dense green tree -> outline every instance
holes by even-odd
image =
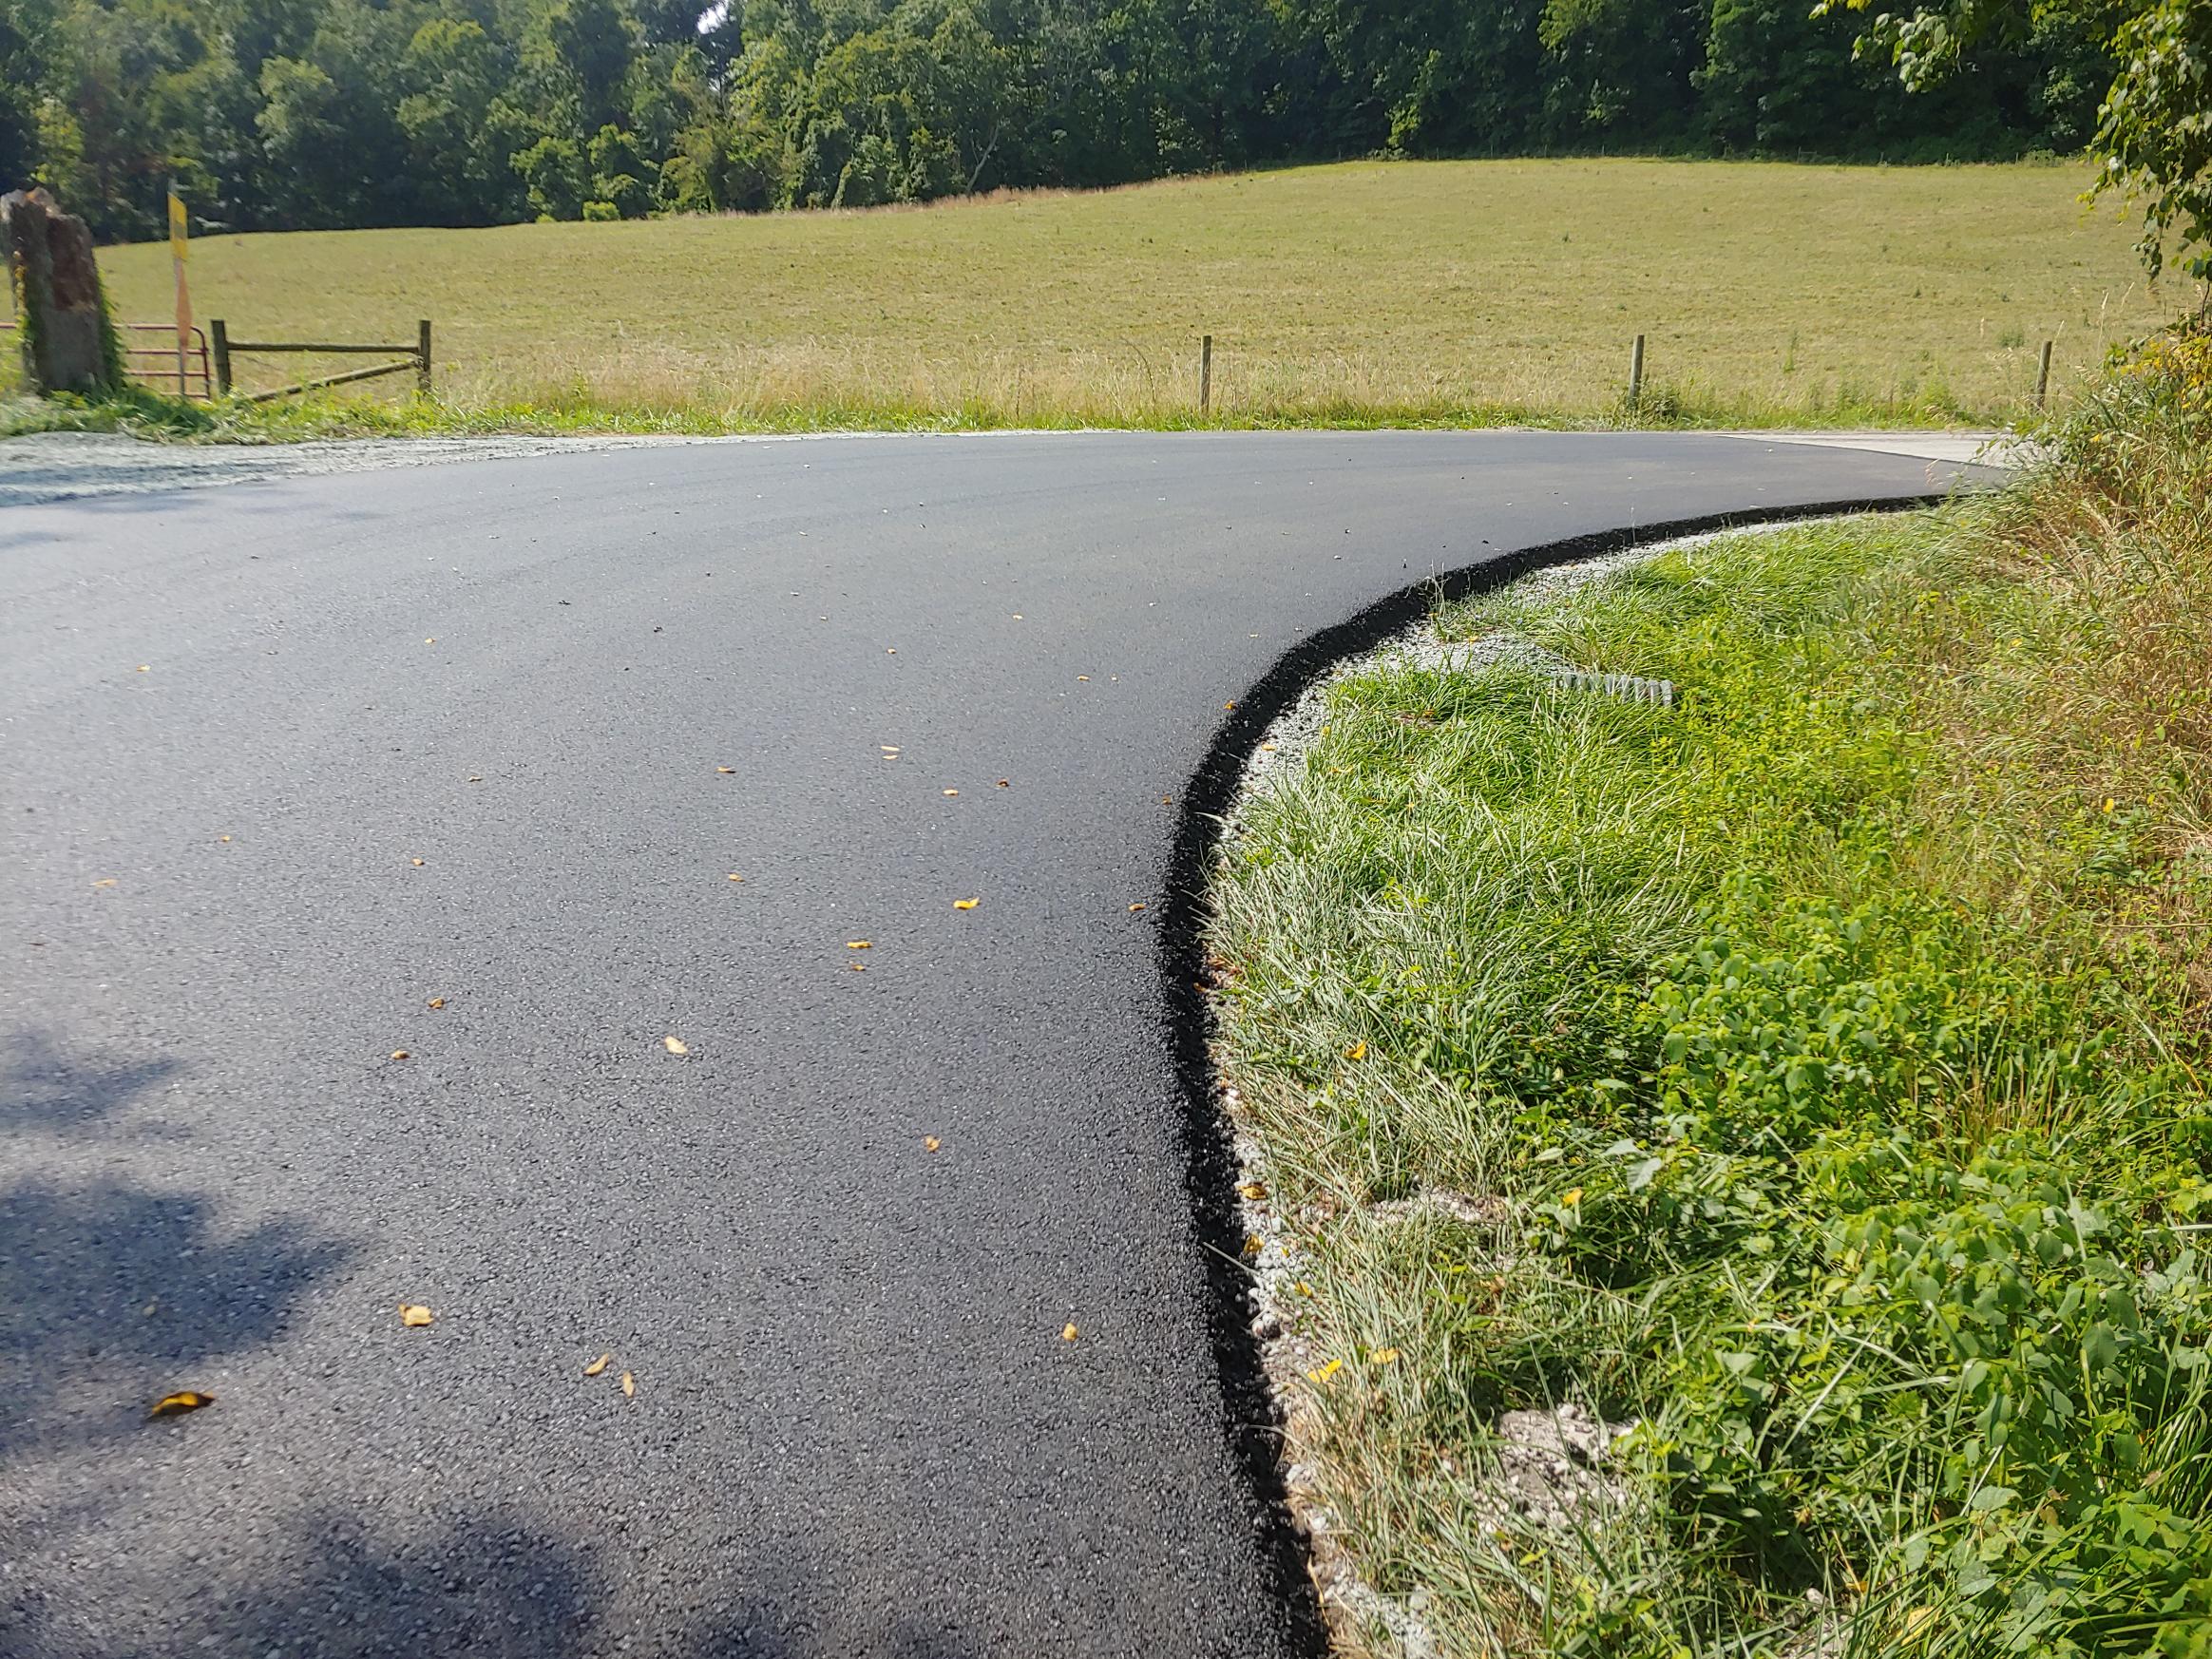
[[[1103,185],[1186,171],[1351,154],[1444,155],[1643,148],[1910,159],[2078,149],[2102,131],[2123,184],[2202,170],[2202,73],[2204,0],[1939,0],[1948,11],[1901,14],[1883,40],[1908,68],[1943,59],[1939,40],[1986,35],[1939,100],[1908,97],[1882,65],[1851,56],[1863,19],[1809,16],[1812,0],[0,0],[0,183],[51,182],[109,238],[159,235],[163,188],[179,181],[201,220],[241,229],[511,220],[918,201],[1001,185]],[[2186,226],[2205,206],[2184,189],[2153,202],[2164,225]],[[2116,36],[2145,66],[2108,105]]]

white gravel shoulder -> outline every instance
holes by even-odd
[[[148,494],[224,485],[411,467],[727,440],[659,436],[531,437],[525,436],[332,440],[273,445],[201,445],[157,443],[113,434],[39,433],[0,440],[0,507],[90,497]]]

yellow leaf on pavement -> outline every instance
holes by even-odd
[[[152,1406],[149,1415],[156,1418],[179,1415],[198,1410],[214,1403],[214,1396],[192,1390],[184,1390],[165,1396]]]
[[[635,1398],[637,1387],[633,1373],[626,1371],[621,1374],[620,1381],[620,1385],[625,1398]]]
[[[425,1327],[432,1324],[434,1316],[431,1309],[424,1306],[402,1303],[399,1306],[399,1313],[403,1325],[409,1327]]]
[[[850,950],[865,950],[872,948],[872,942],[868,940],[848,941],[846,947]]]
[[[611,1361],[611,1351],[602,1354],[585,1365],[582,1370],[582,1375],[587,1378],[596,1377],[603,1372]]]
[[[403,1049],[391,1051],[390,1058],[393,1060],[406,1060],[411,1058],[410,1052]]]
[[[1077,1339],[1078,1331],[1077,1325],[1071,1322],[1064,1325],[1061,1335],[1064,1342],[1073,1342]]]
[[[980,901],[977,897],[954,901],[954,908],[961,910],[971,910],[979,906]]]
[[[734,775],[734,769],[730,767],[716,767],[717,773],[723,775]]]
[[[443,1009],[446,1005],[446,999],[442,997],[436,997],[429,1000],[427,1006],[433,1010]]]
[[[663,1038],[663,1046],[670,1054],[679,1056],[688,1054],[688,1046],[682,1041],[672,1035]]]
[[[925,1137],[925,1152],[934,1153],[940,1149],[941,1143],[940,1138],[933,1136]]]

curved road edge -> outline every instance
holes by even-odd
[[[1236,700],[1183,790],[1172,844],[1157,961],[1181,1104],[1188,1196],[1207,1285],[1209,1325],[1220,1394],[1222,1433],[1233,1464],[1249,1483],[1253,1514],[1267,1518],[1257,1544],[1279,1611],[1285,1649],[1315,1659],[1330,1652],[1327,1624],[1310,1570],[1307,1539],[1292,1516],[1279,1455],[1283,1415],[1263,1365],[1242,1251],[1245,1231],[1235,1190],[1239,1173],[1210,1048],[1210,1017],[1201,985],[1209,872],[1222,838],[1222,822],[1243,791],[1247,762],[1267,731],[1332,669],[1414,625],[1436,606],[1494,590],[1535,570],[1687,537],[1850,514],[1924,510],[1954,497],[1950,488],[1903,497],[1849,499],[1770,509],[1749,509],[1592,532],[1516,549],[1399,589],[1340,622],[1293,644]]]

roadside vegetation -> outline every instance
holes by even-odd
[[[2049,463],[2000,495],[1922,513],[1709,541],[1548,601],[1511,587],[1439,616],[1446,639],[1512,631],[1581,666],[1675,681],[1673,709],[1577,693],[1529,668],[1364,673],[1336,686],[1318,743],[1249,803],[1213,889],[1218,1056],[1285,1259],[1268,1277],[1299,1371],[1292,1383],[1292,1487],[1382,1603],[1342,1605],[1348,1646],[1400,1653],[1408,1616],[1447,1654],[2204,1654],[2212,1649],[2212,1293],[2197,1242],[2212,1220],[2212,1106],[2204,1094],[2212,903],[2212,335],[2183,329],[2138,350],[2051,437]],[[1565,1407],[1606,1426],[1529,1491],[1505,1414]]]
[[[2076,164],[1887,169],[1619,160],[1352,164],[850,214],[664,219],[643,223],[201,238],[192,245],[194,303],[245,339],[411,340],[418,315],[436,322],[437,402],[410,405],[400,379],[296,413],[219,416],[237,430],[770,430],[867,428],[1480,425],[1621,421],[1632,335],[1649,337],[1641,420],[1651,424],[1857,426],[2001,423],[2031,410],[2040,342],[2056,340],[2053,396],[2064,401],[2113,344],[2157,326],[2179,299],[2149,285],[2129,253],[2130,222],[2075,202],[2089,175]],[[102,268],[120,319],[162,318],[172,306],[166,244],[104,249]],[[250,389],[359,361],[238,357],[240,386]],[[1200,336],[1215,337],[1211,410],[1198,410]]]

